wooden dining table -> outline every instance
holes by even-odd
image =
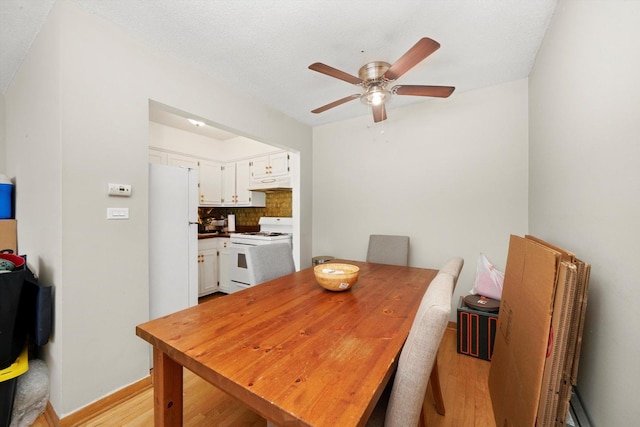
[[[397,360],[423,296],[438,270],[350,261],[340,261],[359,266],[359,279],[348,291],[334,292],[323,289],[316,281],[312,267],[136,326],[136,334],[153,345],[154,420],[156,426],[181,426],[183,417],[183,366],[240,401],[257,413],[279,426],[361,426],[365,424],[396,367]]]

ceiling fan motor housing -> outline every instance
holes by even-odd
[[[359,77],[363,81],[362,85],[365,89],[365,91],[360,97],[361,102],[368,105],[379,105],[386,102],[390,98],[390,94],[386,87],[388,81],[384,76],[385,72],[392,66],[389,63],[381,61],[375,61],[366,64],[359,69]]]
[[[383,76],[387,70],[391,67],[391,64],[381,61],[375,61],[366,64],[360,68],[359,72],[359,76],[361,80],[363,80],[365,84],[370,81],[372,82],[375,81],[382,80]]]

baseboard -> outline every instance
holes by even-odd
[[[149,376],[118,391],[75,412],[56,422],[53,427],[64,427],[81,425],[90,419],[112,408],[122,402],[150,388],[152,385],[151,377]],[[55,411],[51,408],[53,415],[55,415]],[[55,416],[56,421],[59,417]]]
[[[58,427],[60,424],[60,420],[58,416],[49,401],[47,403],[44,414],[42,415],[45,421],[49,427]]]
[[[591,427],[591,423],[585,411],[578,393],[574,389],[570,402],[570,412],[571,416],[577,427]]]
[[[457,322],[451,321],[449,321],[447,327],[448,329],[452,329],[457,331]]]

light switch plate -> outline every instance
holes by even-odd
[[[129,208],[107,208],[107,219],[113,220],[116,219],[129,219]]]

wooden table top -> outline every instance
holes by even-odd
[[[322,289],[316,282],[311,268],[139,325],[135,333],[172,359],[241,401],[258,413],[279,425],[318,426],[353,426],[364,425],[391,375],[398,355],[407,336],[423,295],[438,270],[345,261],[360,267],[359,279],[349,291],[333,292]]]

